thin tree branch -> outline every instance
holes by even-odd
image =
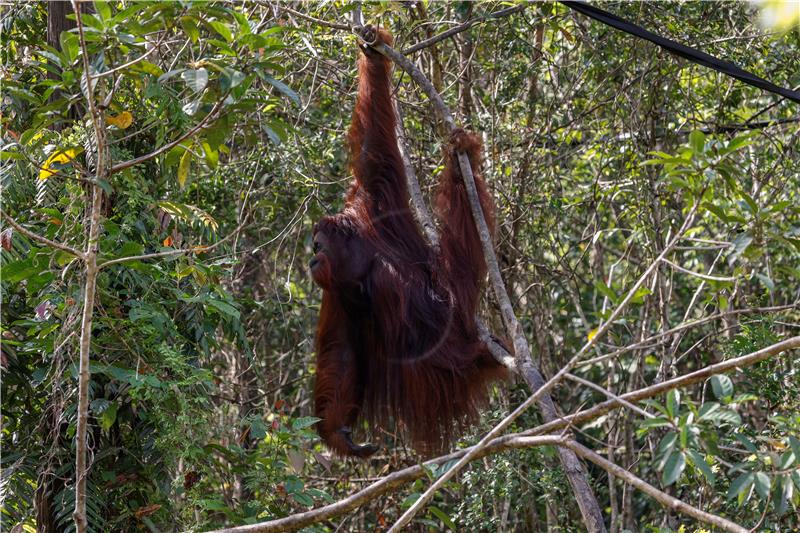
[[[173,141],[164,145],[150,153],[130,160],[119,163],[110,168],[108,175],[112,175],[124,169],[144,162],[156,157],[161,154],[170,150],[185,140],[191,137],[197,133],[207,125],[214,116],[222,108],[224,100],[228,97],[229,92],[225,92],[222,96],[215,104],[209,113],[197,124],[191,129],[184,134]]]
[[[592,389],[608,397],[613,400],[621,406],[623,406],[637,413],[645,418],[655,418],[655,415],[651,414],[599,385],[568,372],[565,376],[568,379]]]
[[[620,395],[619,399],[629,402],[639,401],[659,395],[680,387],[685,387],[702,381],[714,375],[721,374],[739,368],[751,366],[786,351],[800,348],[800,336],[795,336],[746,355],[720,362],[688,374],[667,380],[657,384]],[[596,418],[620,406],[618,400],[614,399],[604,402],[587,409],[538,426],[520,433],[520,435],[536,435],[558,431],[569,425],[577,425]]]
[[[0,213],[7,223],[22,234],[33,240],[52,248],[58,249],[66,252],[80,259],[85,259],[84,253],[72,247],[53,241],[28,230],[3,211],[0,209]]]
[[[481,449],[474,458],[478,458],[512,448],[539,445],[555,445],[563,442],[559,436],[541,434],[562,430],[567,427],[588,421],[622,406],[618,399],[630,402],[650,398],[676,388],[693,384],[713,376],[738,368],[748,367],[789,350],[800,348],[800,336],[796,336],[743,356],[725,361],[698,371],[622,395],[616,399],[602,403],[588,410],[573,414],[519,433],[507,435],[494,439]],[[442,464],[463,457],[475,447],[470,447],[427,461],[422,465],[411,466],[393,473],[339,501],[321,508],[263,523],[224,529],[214,533],[236,533],[272,531],[286,531],[301,528],[348,512],[404,484],[424,476],[426,467]],[[528,441],[525,439],[538,436],[549,440]]]
[[[335,23],[313,17],[293,9],[284,3],[279,3],[279,8],[300,18],[328,28],[347,31],[351,31],[351,26],[344,24]],[[258,2],[265,6],[267,4],[263,2]]]
[[[389,475],[342,500],[317,509],[262,523],[222,529],[210,533],[252,533],[288,531],[298,529],[341,515],[359,507],[383,494],[387,493],[404,484],[426,476],[427,469],[433,466],[442,464],[459,456],[463,452],[455,452],[450,454],[427,461],[421,465],[416,465],[402,469]],[[558,445],[562,440],[562,436],[549,436],[533,437],[539,440],[508,440],[493,447],[486,447],[476,459],[497,452],[522,446],[526,447],[548,445]]]
[[[434,36],[405,49],[401,53],[405,56],[431,46],[436,43],[458,34],[470,28],[474,25],[489,20],[505,17],[522,11],[528,7],[528,3],[524,2],[520,4],[471,19]]]
[[[113,68],[109,70],[98,73],[93,76],[93,78],[97,79],[114,74],[114,73],[125,69],[143,60],[155,51],[156,51],[163,41],[163,39],[158,40],[154,46],[143,54],[136,58],[128,62]]]
[[[716,276],[700,273],[687,269],[670,261],[665,258],[661,261],[678,271],[703,280],[708,281],[729,282],[733,282],[737,279],[733,277],[728,277]]]
[[[100,263],[97,268],[101,269],[113,265],[131,261],[138,261],[184,254],[195,253],[207,253],[218,247],[232,238],[240,232],[247,225],[247,220],[245,220],[231,232],[222,239],[213,244],[206,246],[200,245],[185,249],[179,249],[140,255],[117,258]]]
[[[625,469],[606,459],[591,450],[572,440],[564,440],[561,445],[567,447],[583,458],[599,466],[612,475],[650,496],[666,508],[674,510],[703,522],[733,533],[747,533],[749,530],[722,517],[703,511],[659,490]]]
[[[750,308],[733,310],[715,314],[678,325],[668,330],[659,333],[635,343],[624,347],[607,354],[601,355],[581,362],[576,366],[587,366],[601,362],[624,354],[670,336],[674,334],[712,321],[742,314],[750,314],[776,312],[798,308],[798,304],[787,304],[787,305],[767,307]]]

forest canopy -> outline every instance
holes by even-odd
[[[2,76],[0,186],[1,394],[0,529],[12,531],[318,531],[429,530],[434,531],[797,531],[800,521],[800,104],[590,18],[565,2],[137,1],[50,1],[0,2]],[[321,218],[341,211],[352,176],[346,136],[355,104],[359,48],[388,58],[413,211],[422,234],[435,248],[441,227],[430,221],[437,185],[449,158],[466,156],[446,148],[454,126],[475,132],[483,145],[481,173],[496,206],[494,240],[482,240],[488,274],[476,321],[482,340],[514,377],[493,384],[488,404],[451,448],[438,455],[415,452],[404,423],[351,428],[379,448],[369,459],[338,458],[321,443],[314,414],[315,337],[322,296],[308,265],[316,250],[312,229]],[[753,2],[590,2],[593,6],[674,42],[693,48],[796,94],[800,86],[800,7],[795,0]],[[364,24],[385,28],[395,37],[392,46],[365,40]],[[471,171],[462,170],[465,188],[475,187]]]

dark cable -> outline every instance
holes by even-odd
[[[573,0],[562,0],[560,3],[591,18],[622,31],[651,42],[665,49],[674,54],[742,81],[753,86],[779,95],[794,101],[800,103],[800,92],[786,88],[778,86],[754,74],[744,70],[733,63],[719,59],[706,53],[681,44],[644,29],[615,15],[593,6],[583,1]]]

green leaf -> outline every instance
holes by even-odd
[[[721,407],[719,403],[715,402],[707,402],[702,405],[698,413],[698,417],[700,420],[704,420],[708,418]]]
[[[192,90],[196,93],[202,91],[207,85],[209,77],[207,69],[203,68],[200,68],[195,70],[185,70],[181,75],[181,77]]]
[[[594,283],[594,287],[602,294],[606,297],[613,303],[617,303],[617,296],[604,282],[600,280],[596,280]]]
[[[62,51],[71,63],[78,57],[80,47],[79,43],[79,39],[75,34],[68,31],[64,31],[59,35],[59,40]]]
[[[234,307],[230,304],[221,300],[209,299],[207,303],[212,307],[221,313],[231,317],[235,319],[239,319],[240,315],[239,311]]]
[[[226,91],[236,87],[242,83],[246,77],[245,74],[237,70],[227,68],[223,70],[222,75],[220,79],[220,86],[221,90]]]
[[[431,514],[432,514],[444,523],[445,526],[453,531],[458,531],[458,528],[447,514],[436,506],[430,506],[428,509]]]
[[[400,506],[403,510],[409,508],[420,498],[421,494],[416,492],[410,494],[401,502]]]
[[[775,477],[775,481],[773,484],[773,498],[775,502],[775,512],[778,516],[782,516],[788,509],[788,503],[792,496],[793,490],[793,485],[789,476],[785,475],[779,475]]]
[[[312,426],[322,419],[321,418],[310,416],[306,417],[295,418],[292,422],[292,430],[300,430],[308,428]]]
[[[790,448],[793,452],[795,457],[795,461],[800,462],[800,439],[790,435],[788,438]]]
[[[734,248],[733,256],[736,257],[740,255],[746,250],[753,240],[753,236],[748,232],[744,232],[737,235],[733,240]]]
[[[715,397],[722,400],[728,397],[732,396],[734,389],[732,381],[725,375],[721,374],[711,377],[711,384]]]
[[[196,21],[193,17],[183,16],[180,20],[181,25],[184,31],[193,43],[197,43],[199,39],[200,35],[199,28]]]
[[[180,188],[183,189],[185,185],[189,172],[191,164],[192,150],[185,150],[181,158],[177,173],[177,178]]]
[[[679,413],[680,403],[680,393],[675,388],[669,391],[667,396],[666,409],[669,416],[674,418]]]
[[[96,0],[92,3],[94,4],[95,11],[99,16],[100,20],[104,22],[111,18],[111,9],[107,1],[100,1]]]
[[[187,69],[179,68],[181,69],[176,69],[168,71],[157,78],[158,83],[163,83],[173,77],[185,71]]]
[[[669,456],[673,450],[674,447],[677,441],[677,432],[671,431],[665,434],[662,438],[657,449],[657,455],[662,456]]]
[[[771,487],[771,480],[769,476],[764,472],[756,472],[754,480],[754,484],[756,491],[762,498],[766,499],[769,495]]]
[[[769,292],[773,292],[775,289],[775,285],[773,281],[768,276],[763,274],[758,273],[754,276],[760,280],[763,285],[767,288]]]
[[[138,72],[143,72],[143,73],[158,77],[162,75],[163,71],[160,67],[153,63],[146,60],[142,60],[132,66],[131,69]]]
[[[292,495],[293,499],[302,505],[308,507],[313,506],[313,499],[308,495],[304,492],[293,492]]]
[[[210,168],[216,168],[218,164],[219,156],[219,151],[212,149],[208,142],[203,142],[202,146],[204,153],[205,159]]]
[[[746,192],[742,190],[740,193],[748,209],[752,215],[756,215],[759,211],[758,207],[756,203],[752,197]]]
[[[704,419],[709,422],[726,423],[736,426],[741,424],[741,417],[737,412],[729,409],[720,409],[706,415]]]
[[[697,154],[702,154],[704,150],[706,138],[704,133],[698,130],[694,130],[689,135],[689,144],[693,152]]]
[[[736,150],[747,145],[751,144],[752,131],[736,137],[727,143],[726,147],[720,153],[728,153]]]
[[[657,417],[651,418],[645,420],[640,424],[640,428],[647,429],[666,426],[670,425],[669,419],[665,417]]]
[[[792,465],[795,461],[795,453],[790,449],[784,452],[780,457],[777,463],[778,468],[781,470],[786,470],[790,469]]]
[[[698,470],[699,470],[709,483],[713,485],[715,482],[715,477],[713,472],[703,456],[695,450],[688,449],[686,452],[693,466]]]
[[[669,457],[666,462],[662,476],[662,486],[668,486],[672,484],[678,479],[685,469],[686,463],[685,454],[681,451],[674,451]]]
[[[280,92],[287,96],[296,106],[300,107],[301,103],[300,99],[296,92],[280,81],[275,79],[268,75],[264,74],[259,70],[259,74],[262,79],[274,87]]]
[[[100,417],[99,422],[101,427],[104,431],[108,431],[113,425],[116,420],[117,415],[118,407],[117,403],[113,402],[108,405],[108,406],[102,413]]]
[[[280,136],[270,127],[266,124],[262,124],[261,127],[272,143],[278,146],[282,143]],[[20,155],[20,159],[24,159],[24,156]]]
[[[723,222],[728,223],[734,222],[734,219],[725,212],[723,208],[707,202],[704,202],[702,205],[704,208],[713,214]]]
[[[225,24],[219,21],[210,21],[210,26],[218,33],[229,43],[233,41],[233,35],[230,28]]]
[[[727,499],[732,499],[738,497],[740,506],[749,495],[748,493],[750,490],[754,481],[754,475],[751,473],[743,473],[735,480],[731,484],[727,493]]]

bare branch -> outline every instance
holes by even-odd
[[[653,414],[649,413],[599,385],[568,372],[565,377],[570,380],[574,381],[594,390],[599,392],[615,401],[616,403],[629,409],[639,414],[645,418],[656,418]]]
[[[85,257],[83,252],[69,246],[53,241],[28,230],[18,223],[11,217],[3,211],[0,211],[0,213],[6,222],[15,229],[22,234],[33,240],[52,248],[58,249],[66,252],[74,256],[83,260]]]
[[[502,18],[524,10],[528,7],[528,3],[524,2],[515,6],[496,11],[467,21],[432,37],[407,48],[402,51],[402,55],[409,55],[462,32],[470,28],[474,25],[492,19]]]
[[[456,452],[427,461],[422,465],[411,466],[391,474],[340,501],[309,511],[267,522],[224,529],[209,533],[240,533],[277,532],[295,530],[348,512],[404,484],[426,476],[426,468],[445,463],[459,456],[464,452]],[[475,459],[494,453],[511,448],[551,445],[558,445],[562,440],[561,436],[549,436],[534,437],[535,440],[527,441],[528,438],[503,442],[494,447],[486,447]]]
[[[494,439],[481,449],[473,458],[479,458],[508,449],[542,445],[556,445],[564,443],[561,437],[540,434],[562,430],[566,427],[591,420],[621,406],[619,400],[630,402],[646,399],[679,387],[693,384],[712,376],[737,368],[747,367],[789,350],[800,348],[800,336],[796,336],[744,356],[713,365],[699,371],[619,396],[618,398],[598,405],[588,410],[573,414],[516,434],[507,435]],[[423,466],[417,465],[393,473],[338,502],[306,512],[263,523],[225,529],[214,533],[235,533],[295,530],[346,513],[404,484],[424,476]],[[453,452],[447,455],[432,459],[424,463],[425,467],[442,464],[463,457],[475,448],[471,447]],[[537,436],[545,440],[526,440]],[[591,461],[592,457],[584,457]],[[579,455],[579,450],[573,450]]]
[[[327,21],[313,17],[293,9],[284,3],[279,3],[279,8],[300,18],[316,24],[334,29],[346,31],[351,31],[351,27],[349,25],[336,23]],[[265,6],[267,4],[263,2],[258,2]]]
[[[653,397],[680,387],[685,387],[702,381],[714,375],[721,374],[739,368],[751,366],[786,351],[800,348],[800,336],[795,336],[752,353],[711,365],[697,371],[618,396],[624,401],[633,402]],[[569,425],[577,425],[596,418],[620,406],[617,399],[607,401],[581,412],[575,413],[520,433],[524,435],[537,435],[557,431]]]
[[[107,168],[110,164],[107,149],[103,117],[96,106],[89,66],[89,57],[81,17],[81,10],[78,0],[72,0],[73,10],[75,14],[86,83],[85,95],[95,134],[95,181],[91,186],[92,197],[88,214],[89,222],[86,250],[83,257],[86,268],[83,292],[84,296],[81,324],[78,377],[78,395],[77,418],[75,438],[75,474],[73,519],[75,523],[76,533],[86,533],[88,529],[86,509],[87,492],[86,488],[89,469],[87,462],[88,441],[87,434],[89,410],[90,358],[94,304],[98,271],[96,263],[100,231],[102,192],[98,184],[107,177]]]
[[[143,54],[136,58],[128,62],[113,68],[109,70],[98,73],[92,77],[96,79],[114,74],[114,73],[125,69],[135,64],[140,62],[157,50],[159,45],[164,41],[161,38],[151,49],[147,51]]]
[[[685,268],[670,261],[665,258],[661,261],[678,271],[703,280],[708,281],[729,282],[733,282],[737,279],[733,277],[714,276],[696,272]]]
[[[606,354],[582,361],[576,366],[588,366],[594,364],[616,357],[647,345],[656,341],[664,340],[674,334],[712,321],[742,314],[751,314],[777,312],[798,308],[799,304],[790,304],[779,306],[750,308],[733,310],[719,313],[684,323],[635,343]]]
[[[572,440],[566,440],[561,444],[572,450],[581,457],[594,463],[619,479],[647,494],[657,501],[666,508],[674,510],[703,522],[733,533],[747,533],[749,530],[722,517],[703,511],[659,490],[621,467],[597,454],[591,450]]]

